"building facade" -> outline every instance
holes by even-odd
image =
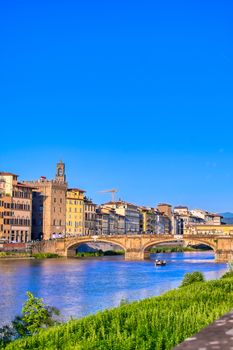
[[[123,216],[125,219],[125,230],[126,234],[135,233],[139,233],[140,231],[140,214],[137,206],[131,203],[130,203],[123,201],[118,201],[114,202],[109,202],[102,205],[104,207],[109,207],[115,210],[115,212],[119,215]]]
[[[85,235],[97,235],[97,212],[96,214],[97,205],[92,202],[93,201],[85,197],[84,200],[84,221],[85,231]]]
[[[97,223],[97,230],[98,234],[105,235],[121,235],[126,233],[125,222],[125,216],[116,213],[116,210],[110,207],[106,206],[99,206],[96,211]]]
[[[143,233],[149,234],[157,232],[156,231],[156,213],[154,209],[152,208],[143,207],[139,207],[140,217],[140,232]]]
[[[174,214],[176,218],[177,228],[177,234],[184,234],[186,227],[198,225],[221,225],[221,219],[222,219],[221,215],[212,213],[209,212],[204,210],[198,209],[189,210],[187,206],[176,206],[178,207],[174,207]]]
[[[83,235],[85,231],[84,220],[84,197],[85,191],[77,188],[69,188],[66,193],[66,234],[67,236],[72,235]]]
[[[32,207],[32,187],[24,184],[18,181],[18,176],[15,174],[3,172],[0,172],[0,240],[5,242],[22,243],[31,241],[31,237]]]
[[[33,199],[32,203],[33,207],[32,224],[32,236],[34,240],[41,239],[46,240],[59,237],[65,235],[66,231],[66,193],[67,187],[65,171],[65,164],[61,162],[56,165],[56,174],[54,180],[47,180],[45,176],[41,176],[39,180],[33,181],[26,181],[23,183],[34,187],[33,194]]]
[[[221,222],[222,216],[218,214],[212,213],[209,212],[201,209],[194,209],[190,211],[193,216],[198,217],[203,220],[204,223],[208,225],[221,225]]]
[[[173,217],[172,206],[169,204],[164,203],[160,203],[155,210],[156,212],[156,228],[155,232],[158,234],[173,234],[174,229],[173,224],[174,226]]]

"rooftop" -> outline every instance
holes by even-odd
[[[174,209],[187,209],[188,211],[188,207],[187,206],[183,206],[179,205],[181,206],[175,206]]]
[[[20,182],[17,182],[17,186],[20,187],[33,189],[36,188],[30,185],[25,184]]]
[[[77,188],[68,188],[67,191],[71,191],[75,192],[76,191],[84,193],[87,191]]]
[[[10,172],[0,172],[0,175],[5,176],[17,176],[18,178],[18,175]]]
[[[131,206],[138,207],[137,205],[126,201],[119,200],[117,201],[110,201],[103,204],[101,205],[127,205]]]

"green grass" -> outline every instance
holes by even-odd
[[[22,252],[0,252],[0,258],[19,258],[30,257],[30,253]]]
[[[110,250],[106,251],[98,250],[99,251],[89,252],[78,252],[76,253],[76,257],[80,258],[85,257],[94,257],[107,256],[124,255],[124,251],[118,251]]]
[[[56,258],[61,257],[57,254],[49,253],[35,253],[37,254],[32,254],[32,258],[33,257],[36,259],[43,259],[52,258]]]
[[[56,258],[60,257],[59,256],[59,255],[51,253],[38,253],[34,254],[17,252],[0,252],[0,258],[28,258],[32,257],[36,259]]]
[[[197,283],[185,287],[170,291],[161,296],[147,299],[129,304],[113,309],[104,311],[88,317],[78,320],[73,320],[63,325],[54,327],[47,330],[43,330],[39,334],[10,343],[6,348],[8,350],[21,350],[25,349],[42,350],[113,350],[160,350],[171,349],[185,339],[191,336],[233,308],[233,278]]]
[[[150,253],[164,253],[181,252],[196,252],[197,250],[197,249],[190,247],[186,247],[178,246],[174,247],[164,246],[158,246],[160,247],[155,247],[150,249]]]
[[[233,271],[228,271],[220,278],[222,279],[229,278],[233,278]]]

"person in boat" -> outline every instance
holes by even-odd
[[[166,265],[166,261],[164,260],[157,260],[156,258],[155,263],[157,265]]]

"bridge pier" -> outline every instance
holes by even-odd
[[[140,250],[132,249],[130,249],[125,251],[125,260],[144,260],[144,252]]]
[[[76,250],[74,249],[68,249],[67,252],[66,257],[71,257],[69,258],[73,257],[76,257]]]
[[[216,250],[215,255],[215,261],[218,262],[228,262],[233,261],[233,251],[231,250]]]
[[[136,250],[131,249],[130,251],[129,249],[125,251],[125,260],[140,260],[149,259],[150,255],[150,252],[148,251],[138,250],[134,249]]]

